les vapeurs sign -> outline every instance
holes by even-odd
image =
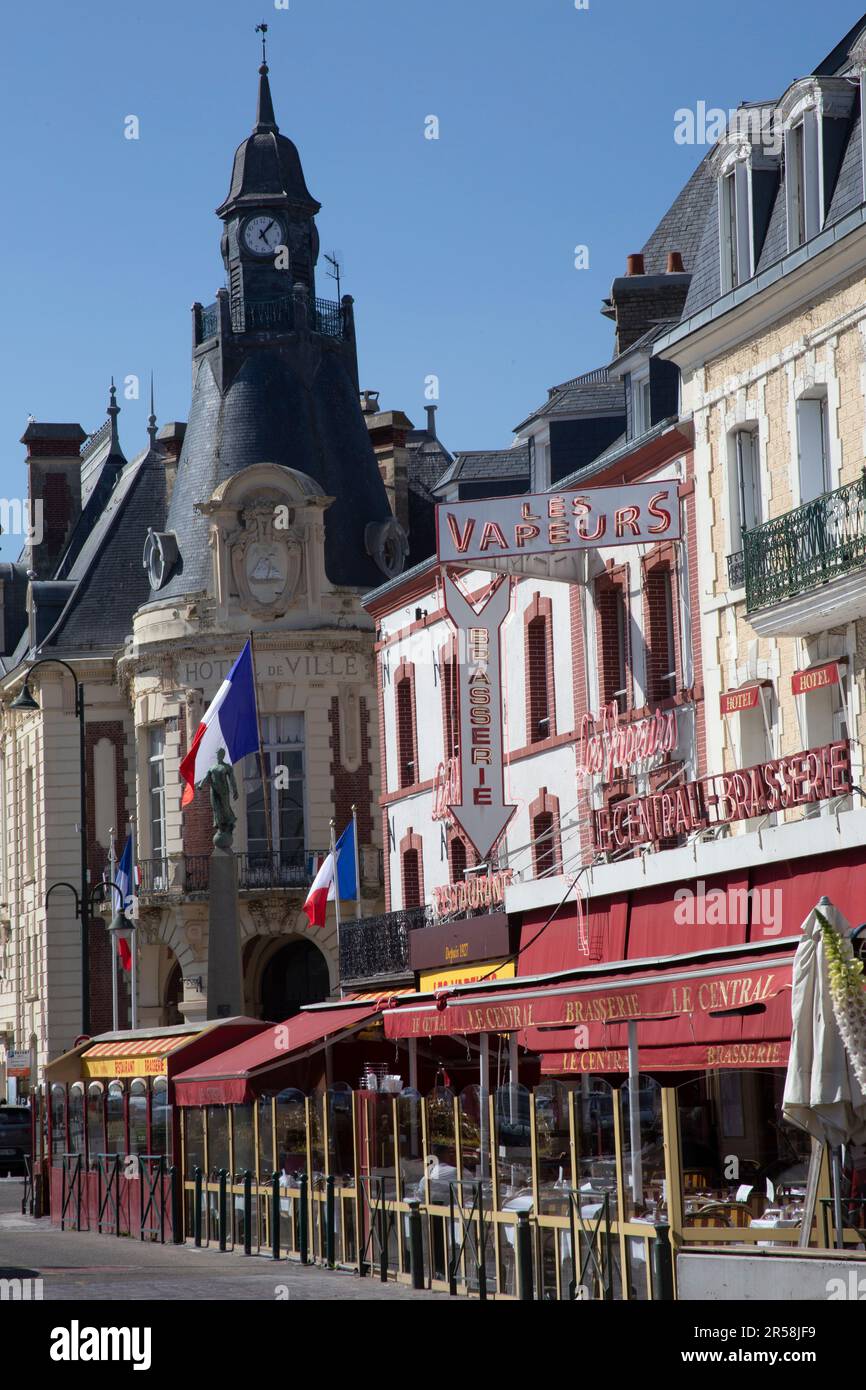
[[[511,581],[503,578],[494,584],[480,609],[476,609],[459,589],[447,571],[443,575],[443,606],[457,639],[459,683],[459,800],[449,807],[450,814],[483,861],[487,859],[518,808],[505,802],[501,686],[501,630],[510,609]]]

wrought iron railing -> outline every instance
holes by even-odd
[[[201,342],[217,334],[219,321],[219,307],[217,302],[202,309],[201,316]]]
[[[410,974],[409,957],[409,936],[412,931],[432,925],[432,908],[420,907],[352,921],[343,921],[340,930],[340,977],[343,984],[376,979],[384,977]]]
[[[311,872],[308,858],[304,851],[293,853],[275,850],[270,855],[267,851],[238,853],[236,857],[238,873],[238,888],[245,889],[283,887],[287,888],[308,886],[311,881]]]
[[[342,308],[339,302],[316,298],[314,304],[314,326],[316,331],[324,335],[336,338],[342,338],[344,333],[343,314]]]
[[[244,317],[243,330],[248,331],[268,330],[274,328],[293,328],[295,321],[295,297],[290,294],[272,300],[247,302],[243,309]],[[344,337],[344,318],[341,303],[316,298],[311,307],[309,326],[313,331],[338,339]],[[204,310],[202,320],[204,337],[204,315],[210,311]],[[242,331],[241,325],[235,324],[235,331]]]
[[[740,551],[730,555],[727,558],[728,584],[730,589],[742,588],[745,583],[745,563],[744,552]]]
[[[858,479],[744,533],[745,581],[747,612],[768,607],[862,567],[866,564],[866,473],[866,468]]]
[[[198,854],[200,855],[185,855],[184,886],[186,892],[207,891],[209,884],[210,854]]]
[[[140,889],[143,894],[155,894],[168,893],[170,884],[170,861],[166,858],[155,858],[151,859],[139,860],[140,884]]]

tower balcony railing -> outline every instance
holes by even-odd
[[[297,315],[295,295],[291,293],[268,300],[247,302],[232,312],[232,332],[239,333],[296,328]],[[351,311],[347,306],[351,301],[339,302],[316,298],[311,301],[301,299],[303,321],[312,331],[340,340],[351,336]],[[198,346],[219,333],[220,306],[218,301],[205,307],[196,306],[195,340]]]
[[[866,472],[866,467],[858,479],[743,533],[743,547],[747,612],[751,612],[776,605],[866,566]]]
[[[416,908],[392,912],[357,920],[343,920],[340,929],[340,980],[343,985],[360,984],[364,982],[411,975],[409,956],[409,933],[433,925],[432,909],[429,905]]]

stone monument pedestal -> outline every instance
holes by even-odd
[[[209,891],[209,927],[207,993],[207,1020],[243,1015],[243,983],[240,940],[236,858],[231,850],[214,847],[210,862]]]

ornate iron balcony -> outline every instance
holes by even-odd
[[[859,479],[744,533],[745,587],[748,612],[774,605],[866,565],[866,472],[865,468]]]
[[[275,850],[271,855],[266,852],[236,852],[238,889],[247,890],[283,888],[288,889],[306,889],[314,878],[313,857],[303,851],[291,852]],[[183,885],[171,883],[170,862],[166,859],[151,859],[139,861],[142,894],[146,896],[207,892],[209,887],[210,854],[184,856]]]
[[[745,583],[745,565],[744,552],[741,551],[727,556],[728,586],[732,589],[742,588]]]
[[[411,973],[409,963],[409,935],[412,931],[432,925],[432,909],[428,906],[380,915],[355,921],[343,921],[340,930],[340,978],[343,985],[393,976],[406,976]]]

